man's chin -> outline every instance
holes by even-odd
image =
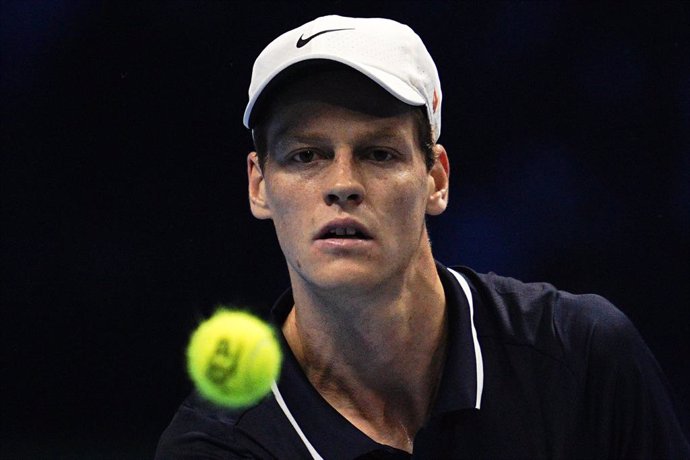
[[[371,264],[343,263],[336,263],[334,264],[328,264],[308,272],[302,271],[301,276],[305,283],[308,289],[321,293],[344,294],[355,296],[359,293],[365,293],[377,288],[381,285],[381,281],[383,277],[382,271]]]

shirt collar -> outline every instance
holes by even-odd
[[[437,397],[432,412],[432,416],[458,410],[479,408],[479,402],[483,385],[483,364],[479,345],[473,322],[473,307],[477,307],[477,298],[471,294],[469,286],[462,276],[450,270],[436,261],[437,270],[445,292],[448,318],[448,339],[446,360]],[[466,290],[461,286],[461,281],[465,284]],[[469,305],[472,300],[474,305]]]

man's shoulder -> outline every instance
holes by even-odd
[[[171,422],[160,438],[155,458],[165,459],[170,458],[183,458],[190,456],[206,455],[210,458],[244,458],[243,452],[236,438],[236,425],[245,413],[245,410],[233,410],[216,407],[206,402],[197,393],[192,393],[179,407]],[[237,455],[230,455],[229,451]],[[222,452],[224,456],[218,455]]]
[[[591,325],[603,323],[617,327],[624,327],[629,324],[628,318],[608,300],[600,295],[591,293],[577,294],[559,289],[547,282],[524,282],[514,278],[498,275],[492,272],[486,273],[478,273],[466,267],[452,267],[467,278],[470,284],[485,303],[506,314],[513,315],[519,313],[530,318],[536,318],[546,313],[562,316],[562,319]]]
[[[156,459],[191,458],[219,458],[228,459],[251,458],[277,458],[282,451],[294,449],[293,431],[285,423],[274,398],[270,395],[257,404],[243,409],[233,409],[218,407],[206,401],[196,393],[192,393],[181,405],[169,425],[160,438],[156,454]]]
[[[482,337],[522,346],[530,346],[559,359],[565,359],[571,354],[582,356],[584,351],[591,352],[603,350],[611,357],[619,346],[612,349],[612,345],[640,340],[637,331],[625,314],[604,297],[596,294],[576,294],[561,290],[547,282],[526,282],[492,273],[481,274],[465,267],[453,267],[467,279],[477,298],[478,335]]]
[[[561,434],[563,452],[582,452],[582,457],[641,458],[688,458],[689,447],[676,417],[663,374],[652,354],[627,316],[602,296],[590,294],[574,294],[560,290],[547,283],[528,283],[494,274],[479,274],[465,267],[456,267],[470,285],[474,304],[474,318],[483,358],[485,380],[481,414],[497,426],[511,425],[516,433],[524,434],[512,441],[529,438],[529,432],[538,440],[545,430]],[[501,434],[511,433],[510,429],[504,429]]]

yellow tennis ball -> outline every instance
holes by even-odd
[[[227,407],[238,408],[252,405],[264,397],[271,390],[271,385],[279,375],[282,358],[281,350],[272,328],[260,319],[246,312],[236,310],[220,309],[212,317],[201,323],[191,336],[187,351],[187,364],[190,377],[200,394],[213,403]]]

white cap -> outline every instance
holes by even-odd
[[[352,18],[332,15],[318,18],[280,36],[270,43],[255,60],[249,92],[249,101],[244,114],[244,125],[248,128],[253,126],[252,111],[263,90],[276,76],[289,67],[297,63],[315,59],[322,59],[340,62],[357,70],[373,80],[402,102],[415,106],[426,106],[434,143],[438,139],[441,129],[441,103],[442,95],[438,73],[435,65],[420,37],[409,27],[389,19],[375,18]]]

